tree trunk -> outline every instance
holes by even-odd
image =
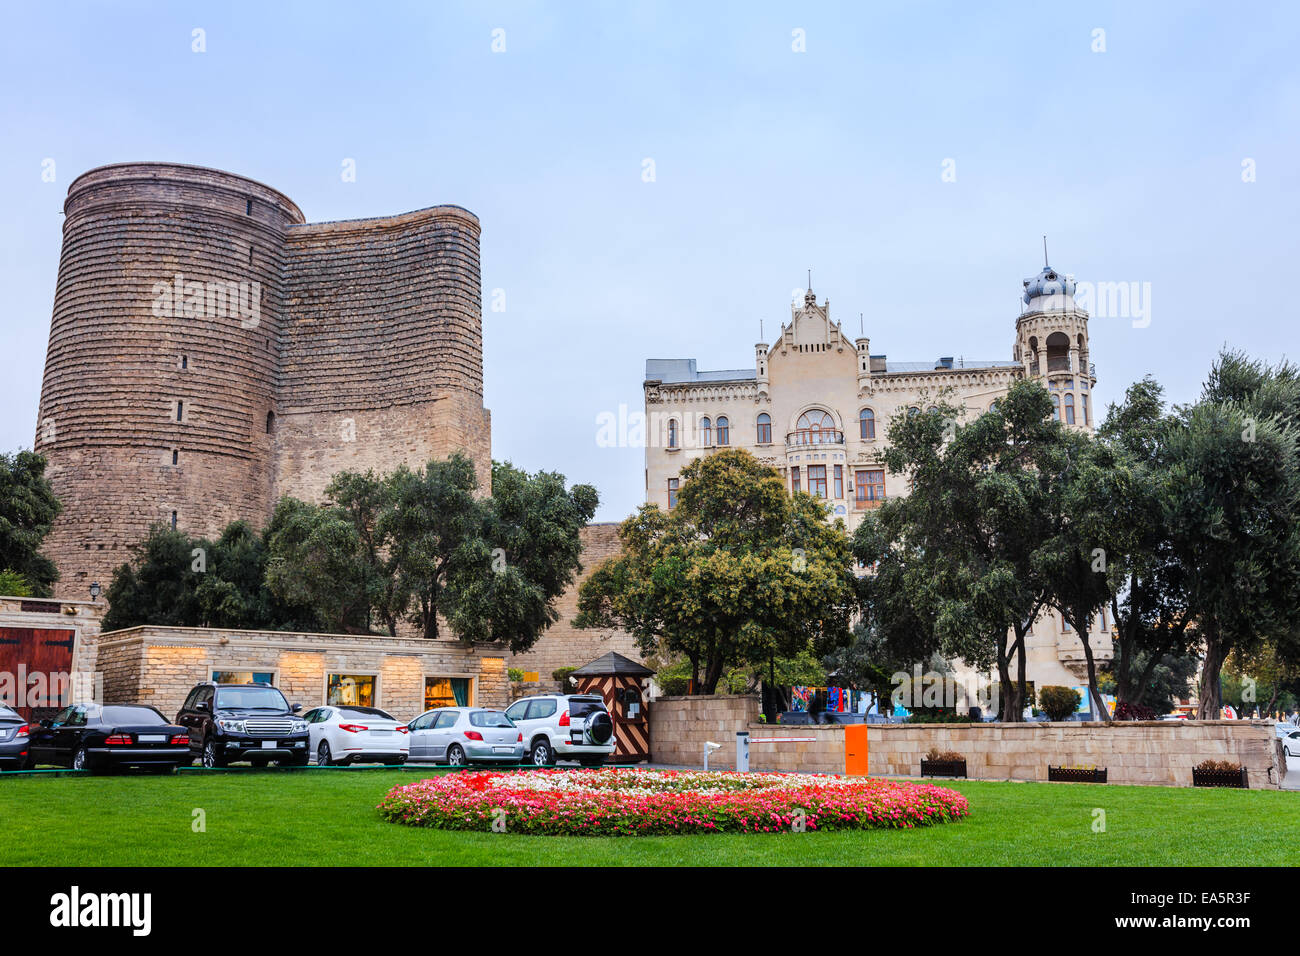
[[[998,703],[998,720],[1004,722],[1023,722],[1023,698],[1018,685],[1010,679],[1010,658],[1007,650],[1003,649],[998,652],[997,664],[999,679],[1000,699]]]
[[[1216,630],[1207,628],[1205,637],[1206,654],[1201,673],[1197,718],[1203,720],[1219,719],[1221,714],[1221,672],[1228,650],[1222,644]]]
[[[1097,676],[1095,660],[1088,635],[1086,630],[1079,630],[1076,622],[1076,631],[1079,635],[1084,652],[1087,672],[1088,688],[1091,699],[1091,708],[1095,711],[1097,719],[1105,721],[1110,720],[1110,715],[1097,686]]]
[[[716,691],[716,686],[722,676],[723,664],[721,656],[708,663],[703,680],[703,684],[698,692],[700,695],[713,695]]]

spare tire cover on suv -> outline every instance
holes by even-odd
[[[606,710],[599,710],[589,714],[586,721],[585,734],[593,744],[602,745],[609,743],[613,733],[613,722]]]

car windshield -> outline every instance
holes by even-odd
[[[482,711],[469,714],[471,726],[490,728],[510,728],[515,725],[502,713],[493,711]]]
[[[216,706],[220,709],[251,710],[271,710],[282,712],[290,710],[283,696],[276,688],[262,686],[219,687],[216,696]]]
[[[169,723],[162,715],[149,706],[104,706],[98,718],[100,723],[108,725],[130,725],[153,726],[165,725]]]
[[[377,708],[359,707],[339,707],[339,713],[341,717],[354,719],[361,718],[376,718],[386,720],[395,720],[391,715]]]

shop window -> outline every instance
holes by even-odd
[[[433,677],[425,677],[424,706],[426,710],[443,707],[462,706],[473,706],[472,679],[464,677]]]
[[[239,670],[213,670],[211,680],[216,683],[240,684],[261,683],[275,686],[275,674],[271,672],[262,672]]]
[[[333,705],[375,706],[375,675],[329,674],[327,680],[327,703]]]

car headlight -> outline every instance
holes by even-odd
[[[217,724],[223,731],[242,734],[246,733],[245,721],[241,720],[225,719],[218,719]]]
[[[308,723],[304,720],[293,721],[292,728],[292,733],[303,733],[308,731]]]

